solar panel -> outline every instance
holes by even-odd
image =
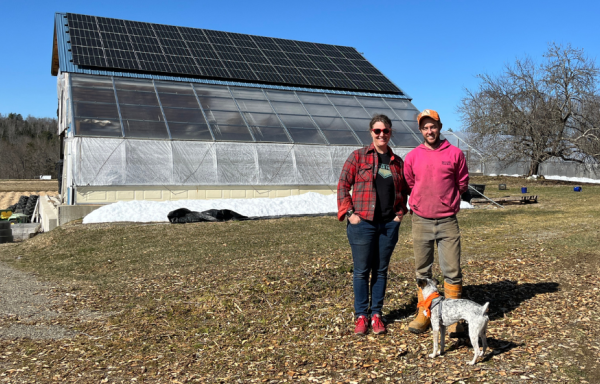
[[[282,39],[209,30],[132,21],[68,13],[66,15],[74,64],[81,66],[205,77],[214,79],[259,82],[274,84],[399,94],[403,93],[354,48],[350,47]]]

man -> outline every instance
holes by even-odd
[[[444,276],[445,298],[461,299],[462,287],[460,232],[456,216],[460,209],[461,194],[467,190],[469,178],[466,161],[463,152],[446,141],[440,139],[442,123],[437,111],[426,109],[418,115],[417,119],[420,131],[424,139],[423,143],[406,155],[404,167],[405,178],[410,190],[409,206],[412,212],[412,230],[416,272],[417,279],[432,278],[432,266],[434,259],[434,247],[437,243],[440,267]],[[430,319],[424,315],[423,308],[418,308],[416,317],[409,325],[409,330],[414,333],[420,333],[426,331],[430,324]],[[449,337],[454,337],[463,332],[462,326],[457,323],[448,328]],[[417,286],[419,302],[423,303],[423,294]]]

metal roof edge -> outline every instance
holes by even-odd
[[[57,45],[57,52],[59,61],[58,66],[61,72],[73,72],[77,70],[73,64],[73,60],[70,48],[70,42],[68,34],[68,29],[65,22],[66,14],[57,12],[55,15],[55,29]]]
[[[56,21],[56,16],[53,31],[53,44],[51,62],[51,75],[56,76],[58,75],[59,67],[58,46],[57,42]]]

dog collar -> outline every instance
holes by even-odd
[[[439,318],[441,321],[442,315],[442,304],[445,299],[445,297],[441,296],[432,301],[431,310],[433,310],[437,305],[438,307],[438,312]]]
[[[431,306],[430,308],[431,310],[435,308],[438,304],[441,306],[442,302],[445,298],[442,296],[440,296],[432,300]]]
[[[440,297],[439,293],[438,292],[434,292],[427,297],[427,299],[418,302],[417,307],[423,309],[423,313],[427,318],[431,317],[431,313],[430,310],[433,300]]]

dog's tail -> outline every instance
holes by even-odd
[[[482,306],[481,313],[483,315],[485,315],[488,311],[489,302],[487,302]]]

